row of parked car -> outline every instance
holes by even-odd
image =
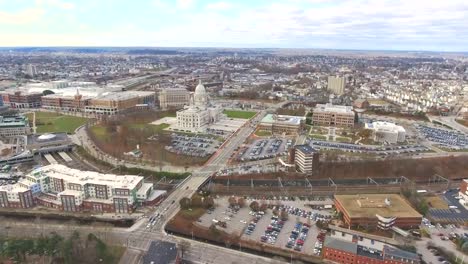
[[[296,223],[294,230],[292,231],[290,236],[286,245],[287,248],[292,248],[296,251],[302,251],[302,247],[304,246],[305,241],[307,238],[310,226],[310,225],[306,223],[302,223],[298,222],[300,223]]]
[[[277,207],[275,206],[274,205],[273,210],[279,209],[278,210],[287,212],[290,215],[294,215],[313,220],[314,221],[327,221],[331,220],[332,216],[330,215],[322,214],[315,212],[309,211],[304,209],[300,209],[293,206],[287,205],[281,205]]]
[[[461,148],[468,147],[468,136],[460,132],[430,127],[422,125],[416,125],[418,130],[424,137],[426,139],[433,142],[448,146],[455,146]]]
[[[247,235],[251,235],[254,231],[258,222],[263,216],[265,214],[263,211],[255,212],[251,211],[249,214],[253,216],[255,216],[254,217],[250,223],[248,225],[245,231],[246,236]]]
[[[317,236],[317,240],[314,246],[314,254],[317,255],[321,255],[323,244],[323,243],[325,239],[326,234],[326,230],[321,230]]]
[[[260,239],[262,243],[263,242],[271,244],[275,244],[279,234],[284,225],[285,221],[280,220],[279,221],[278,216],[273,215],[271,218],[271,222],[269,226],[266,228],[265,233]]]

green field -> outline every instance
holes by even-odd
[[[223,113],[227,115],[228,118],[234,118],[245,119],[249,119],[255,116],[256,112],[249,111],[231,110],[224,110]]]
[[[261,137],[265,137],[272,136],[272,133],[268,131],[258,131],[258,129],[255,133],[255,135]]]
[[[72,116],[64,115],[58,113],[48,112],[36,112],[36,119],[37,133],[44,133],[65,132],[71,134],[80,126],[85,124],[88,118]],[[26,115],[31,123],[33,120],[33,114],[31,113]]]

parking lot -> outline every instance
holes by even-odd
[[[309,140],[309,144],[314,148],[319,149],[334,149],[343,151],[347,152],[360,153],[371,153],[379,155],[387,155],[410,154],[415,154],[430,150],[426,147],[421,145],[413,145],[391,146],[381,146],[361,145],[346,143],[340,143],[324,141],[314,140]]]
[[[217,173],[218,176],[239,175],[245,174],[273,172],[279,169],[277,168],[276,168],[274,164],[259,164],[255,165],[241,165],[220,170]]]
[[[292,139],[285,139],[273,138],[271,139],[259,139],[253,142],[250,146],[239,152],[238,156],[238,160],[243,161],[251,161],[256,160],[267,159],[272,158],[278,155],[284,153],[287,147],[292,145]]]
[[[455,189],[447,191],[443,194],[443,198],[447,203],[450,209],[432,209],[434,208],[429,209],[428,216],[436,221],[462,224],[468,221],[468,210],[464,206],[460,204],[457,198],[458,194],[458,190]]]
[[[246,198],[244,208],[235,209],[229,206],[228,197],[223,197],[216,200],[216,208],[208,212],[198,220],[198,224],[208,227],[212,224],[220,221],[226,223],[225,227],[220,227],[229,233],[241,235],[242,239],[265,243],[287,250],[293,250],[312,255],[321,253],[316,248],[322,244],[324,235],[318,227],[314,224],[318,221],[322,221],[326,222],[332,219],[331,211],[322,209],[324,207],[317,205],[315,209],[304,205],[301,200],[292,201],[276,202],[264,200],[257,200]],[[253,211],[248,207],[253,201],[257,201],[260,205],[264,203],[264,211]]]
[[[425,139],[430,141],[438,145],[449,148],[454,150],[467,149],[468,147],[468,137],[466,134],[453,130],[444,129],[431,127],[423,125],[415,125],[418,131]]]
[[[200,157],[205,157],[209,156],[214,153],[221,144],[221,142],[215,139],[207,137],[187,135],[172,133],[171,136],[171,144],[165,147],[165,149],[171,152],[179,154]]]
[[[444,225],[431,223],[428,219],[423,218],[421,229],[425,229],[431,236],[431,238],[427,238],[423,237],[421,241],[416,241],[416,247],[419,253],[422,254],[422,258],[428,263],[451,263],[449,262],[443,262],[446,261],[439,251],[428,245],[428,241],[429,242],[438,247],[444,248],[446,250],[453,253],[461,259],[464,255],[456,249],[456,244],[451,240],[458,238],[468,239],[468,232],[467,228],[460,225],[454,224],[450,224]]]

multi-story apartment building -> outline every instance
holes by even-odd
[[[0,137],[6,137],[23,136],[28,134],[31,132],[28,119],[26,116],[17,115],[19,116],[0,116]]]
[[[14,89],[9,89],[11,90],[7,90],[0,92],[2,98],[3,104],[12,108],[37,108],[41,106],[41,99],[42,93],[36,92],[19,91]]]
[[[69,168],[63,165],[55,164],[46,166],[36,169],[15,184],[0,188],[0,207],[13,207],[26,208],[36,204],[71,212],[84,211],[127,213],[132,212],[137,205],[145,203],[152,199],[160,199],[165,195],[153,195],[153,183],[144,183],[144,178],[140,176],[104,174],[88,171],[81,171]]]
[[[91,99],[89,105],[85,107],[85,112],[97,114],[102,115],[112,115],[128,111],[137,107],[140,105],[146,105],[150,106],[154,105],[155,99],[155,92],[147,91],[124,91],[122,92],[116,92],[101,96]]]
[[[0,207],[15,208],[29,208],[34,206],[35,204],[32,192],[30,189],[16,185],[7,185],[3,186],[0,186]]]
[[[329,76],[327,86],[328,90],[335,94],[340,95],[344,94],[345,84],[345,78],[343,77],[339,77]]]
[[[187,105],[189,105],[190,101],[190,92],[185,89],[162,89],[159,93],[159,104],[160,108],[164,110],[169,109],[180,109]]]
[[[355,118],[355,114],[351,106],[347,106],[327,104],[317,104],[313,111],[312,121],[314,125],[329,126],[350,127],[354,127]]]
[[[319,153],[309,145],[296,145],[295,148],[294,160],[297,170],[302,173],[311,174],[315,168],[317,168],[319,160]]]

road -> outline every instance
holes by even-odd
[[[163,216],[153,227],[147,228],[147,218],[137,222],[133,227],[123,232],[120,230],[113,230],[111,234],[119,236],[119,241],[124,239],[128,249],[119,263],[133,263],[138,259],[142,252],[147,251],[150,245],[152,240],[166,240],[178,243],[186,239],[165,234],[164,228],[167,223],[180,209],[178,201],[182,198],[192,196],[213,174],[227,166],[228,161],[232,155],[254,131],[257,123],[264,117],[266,113],[274,111],[283,105],[288,102],[281,102],[281,103],[260,112],[253,118],[231,135],[212,157],[205,165],[193,171],[191,176],[181,183],[157,208],[151,215],[155,216],[159,214]],[[281,263],[268,258],[264,258],[244,252],[242,252],[191,240],[188,240],[191,245],[187,255],[189,260],[200,263],[216,263],[219,253],[223,251],[222,258],[223,262],[230,263],[251,263],[255,259],[259,263]],[[93,156],[115,165],[124,165],[130,167],[139,167],[154,170],[154,167],[142,166],[117,160],[99,151],[88,137],[84,126],[77,129],[73,138],[74,142],[85,147]]]
[[[454,120],[457,118],[454,116],[431,116],[429,117],[431,120],[435,120],[440,122],[441,123],[451,127],[460,131],[464,133],[468,134],[468,127],[466,127],[460,124]]]
[[[232,135],[225,142],[203,167],[194,171],[191,176],[170,194],[160,205],[152,215],[155,216],[159,214],[164,215],[155,225],[148,229],[142,221],[138,222],[136,229],[128,239],[128,247],[146,252],[152,240],[164,238],[175,242],[179,242],[187,239],[169,236],[165,233],[164,228],[167,223],[180,209],[178,201],[184,197],[189,197],[195,193],[203,183],[207,181],[212,175],[221,169],[226,167],[229,159],[236,149],[242,145],[247,137],[254,132],[255,128],[252,124],[259,122],[265,115],[269,111],[273,111],[285,103],[282,103],[272,108],[260,112],[253,118]],[[236,262],[243,263],[252,263],[252,259],[257,259],[257,263],[279,263],[271,259],[258,257],[247,253],[216,246],[191,240],[190,239],[191,249],[188,255],[191,260],[197,261],[203,263],[214,263],[215,256],[218,256],[220,251],[223,251],[223,262],[229,263],[228,261],[232,258],[232,263]]]

